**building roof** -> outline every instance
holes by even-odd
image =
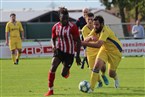
[[[56,11],[59,9],[55,10],[49,10],[51,9],[47,10],[49,9],[45,10],[34,10],[30,9],[28,10],[22,9],[24,10],[17,10],[13,11],[9,10],[1,10],[1,13],[0,13],[2,17],[0,20],[0,22],[6,22],[10,20],[10,14],[12,13],[16,13],[17,20],[24,22],[26,22],[34,19],[40,16],[42,16],[50,12]],[[69,10],[69,17],[75,20],[76,20],[83,15],[82,12],[82,10],[80,9],[71,9],[73,10]],[[103,11],[108,14],[115,16],[115,15],[112,14],[104,10],[97,9],[95,8],[96,9],[91,9],[91,12],[95,14],[97,13],[101,13],[99,12]]]
[[[75,19],[75,20],[79,20],[77,19],[83,15],[82,12],[69,12],[69,17],[71,17]]]
[[[39,16],[48,12],[50,11],[46,10],[40,10],[42,11],[38,10],[36,11],[30,10],[28,11],[2,11],[2,16],[1,14],[2,18],[1,17],[0,22],[6,22],[10,20],[10,15],[11,13],[15,13],[17,18],[17,20],[22,21],[28,21]]]
[[[82,10],[78,10],[74,11],[70,11],[69,13],[69,16],[75,19],[76,20],[83,15]],[[93,13],[101,9],[91,8],[90,11],[91,12]]]
[[[10,11],[8,10],[2,10],[2,16],[1,14],[2,18],[1,17],[0,22],[6,22],[10,20],[10,15],[11,13],[15,13],[17,18],[17,20],[24,22],[25,22],[29,21],[38,17],[46,14],[50,12],[53,12],[53,10],[26,10],[28,11],[24,10],[23,11],[21,10]],[[73,10],[72,9],[69,13],[70,18],[77,20],[81,15],[82,17],[82,12],[79,12],[82,10],[76,10],[78,11]]]

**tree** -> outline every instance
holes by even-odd
[[[142,19],[145,19],[145,0],[100,0],[101,3],[106,6],[106,10],[107,8],[108,10],[112,8],[110,7],[115,7],[119,9],[119,11],[121,18],[121,22],[124,23],[126,22],[126,18],[132,16],[132,18],[136,18],[134,19],[137,20],[139,15],[141,15]],[[129,36],[129,34],[127,30],[127,28],[124,24],[123,26],[123,30],[124,36],[127,36],[125,37]],[[125,17],[125,10],[129,12]],[[133,15],[131,15],[130,11],[131,12],[133,12]]]
[[[109,9],[107,10],[111,9],[112,6],[117,7],[119,8],[119,12],[121,17],[121,22],[123,23],[127,22],[125,20],[125,11],[124,13],[125,8],[129,5],[129,1],[131,0],[99,0],[102,2],[100,3],[104,3],[102,4],[106,6],[106,9]],[[126,25],[122,25],[123,27],[123,32],[125,37],[128,37],[129,35]]]
[[[137,8],[138,13],[137,11],[136,14],[136,18],[135,16],[136,20],[138,18],[138,14],[140,14],[143,20],[144,19],[145,21],[145,0],[136,0],[137,2],[136,6]]]

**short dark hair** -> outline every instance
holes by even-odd
[[[64,7],[60,7],[59,10],[59,15],[63,14],[64,15],[68,15],[68,10]]]
[[[11,13],[10,16],[11,17],[12,16],[16,16],[16,14],[15,13]]]
[[[94,14],[92,13],[88,13],[87,16],[90,17],[94,17]]]
[[[104,24],[104,18],[103,17],[99,15],[100,16],[96,16],[94,19],[94,20],[98,20],[100,24],[101,23]]]

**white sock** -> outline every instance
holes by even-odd
[[[53,90],[53,87],[50,87],[49,90]]]

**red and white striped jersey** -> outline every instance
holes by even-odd
[[[57,48],[66,53],[73,54],[75,53],[74,48],[75,50],[75,44],[78,37],[79,39],[79,34],[80,36],[78,28],[74,23],[69,22],[67,26],[62,26],[60,22],[59,22],[55,24],[52,29],[52,38],[57,38],[58,40],[56,47]]]

